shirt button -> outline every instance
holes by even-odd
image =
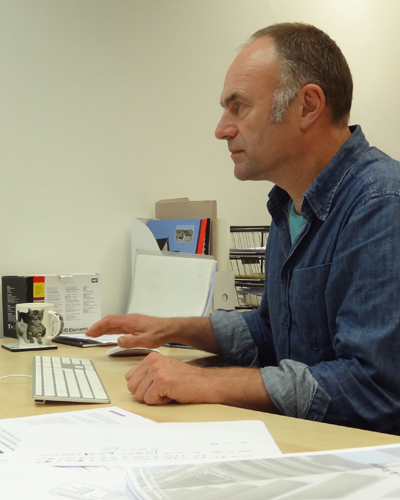
[[[284,322],[283,327],[285,328],[283,329],[288,329],[289,323],[288,322]]]

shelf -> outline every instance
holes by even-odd
[[[265,258],[265,248],[270,226],[231,226],[230,231],[231,235],[230,254],[231,267],[235,274],[235,284],[237,299],[237,310],[251,310],[260,306],[265,280],[264,266]]]

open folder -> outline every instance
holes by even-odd
[[[160,317],[182,317],[205,316],[209,310],[214,288],[216,269],[216,261],[211,258],[187,254],[168,252],[148,252],[137,250],[134,269],[130,303],[128,309],[129,313],[138,313]]]

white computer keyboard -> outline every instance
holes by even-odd
[[[108,395],[97,373],[91,360],[87,359],[71,358],[65,358],[45,356],[34,356],[33,361],[33,396],[36,403],[43,403],[50,401],[82,402],[89,403],[106,403],[110,402]]]

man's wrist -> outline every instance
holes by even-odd
[[[174,318],[170,319],[171,323],[167,326],[169,342],[178,343],[191,346],[197,349],[219,354],[219,349],[217,344],[215,338],[211,322],[208,317],[192,317],[190,318]]]

